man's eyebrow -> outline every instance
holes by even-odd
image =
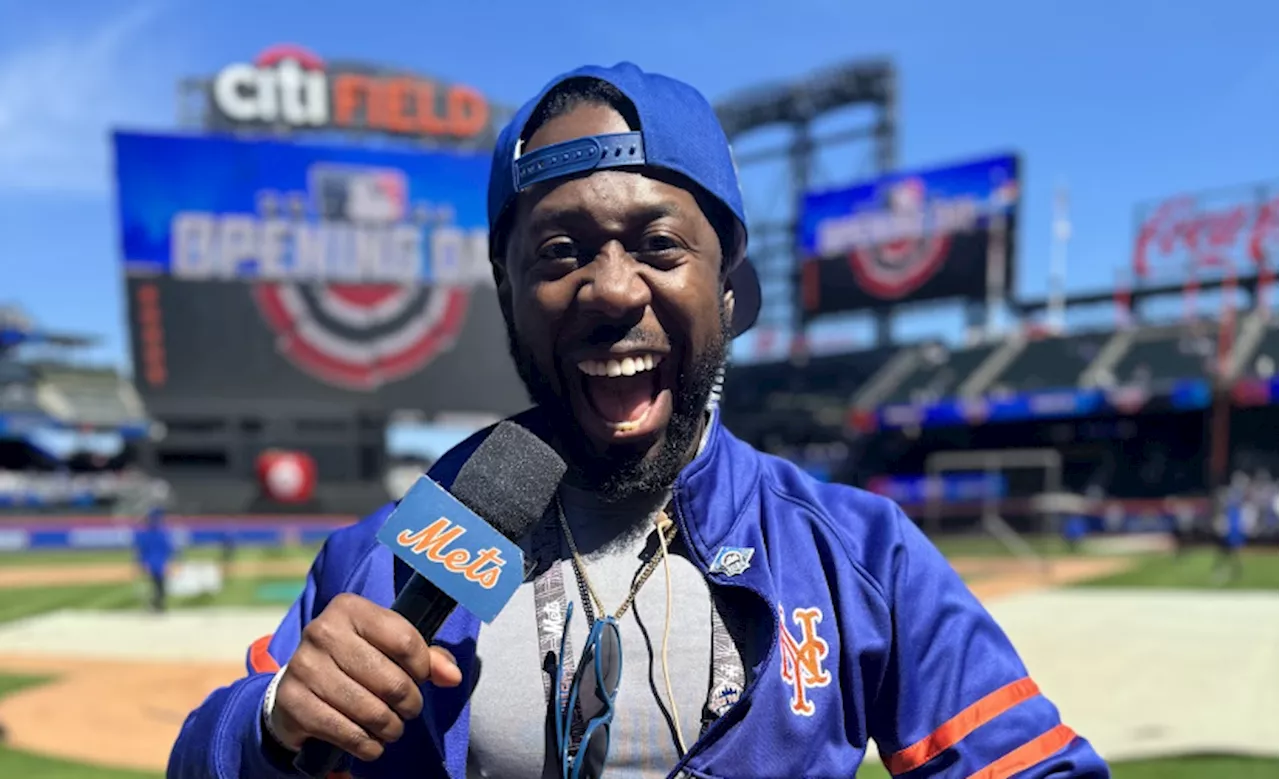
[[[528,228],[532,234],[555,228],[571,227],[593,227],[598,225],[597,219],[590,210],[581,205],[568,205],[561,207],[553,207],[535,210],[530,216]],[[679,218],[685,216],[685,210],[675,203],[669,200],[639,206],[627,212],[625,219],[631,225],[646,224],[664,218]]]

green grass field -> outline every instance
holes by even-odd
[[[0,776],[24,779],[161,779],[163,774],[99,767],[32,754],[0,746]]]
[[[994,536],[984,533],[970,533],[954,535],[940,535],[930,539],[939,550],[947,557],[1012,557],[1011,552]],[[1023,538],[1038,554],[1053,557],[1069,554],[1070,550],[1060,536],[1034,536],[1028,535]]]
[[[140,609],[146,606],[149,590],[140,577],[134,581],[114,583],[4,588],[0,593],[0,624],[14,620],[68,608],[105,610]],[[302,589],[303,577],[233,577],[225,581],[223,590],[216,595],[170,599],[170,607],[177,609],[219,606],[287,605]],[[28,554],[0,555],[0,565],[31,566],[106,564],[129,564],[133,561],[128,551],[106,551],[38,552]],[[267,549],[250,547],[237,550],[235,560],[241,561],[288,559],[311,560],[319,548],[309,547]],[[218,551],[211,549],[193,549],[182,555],[185,560],[218,560]]]
[[[1122,573],[1081,582],[1071,586],[1081,587],[1254,590],[1276,592],[1280,587],[1280,557],[1274,549],[1249,549],[1241,554],[1241,574],[1238,579],[1220,583],[1213,573],[1218,550],[1208,546],[1189,549],[1179,557],[1167,552],[1151,552],[1135,555],[1136,566]],[[994,537],[983,534],[939,536],[932,541],[946,557],[1010,558],[1012,553]],[[1041,554],[1050,557],[1064,557],[1070,553],[1064,541],[1054,536],[1026,536],[1028,543]]]
[[[140,582],[49,587],[7,588],[0,592],[0,624],[14,620],[63,609],[116,610],[145,608],[149,597],[144,585]],[[252,606],[279,605],[283,610],[303,588],[302,578],[255,578],[228,578],[219,594],[169,600],[169,606],[176,609],[218,606]]]
[[[1256,590],[1275,592],[1280,588],[1280,556],[1272,552],[1260,550],[1244,552],[1241,556],[1242,573],[1237,580],[1220,583],[1215,579],[1214,569],[1217,553],[1213,549],[1201,548],[1189,550],[1179,558],[1169,554],[1145,555],[1139,558],[1137,566],[1125,572],[1080,583],[1074,586],[1085,587]]]

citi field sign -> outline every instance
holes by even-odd
[[[213,124],[233,127],[272,127],[300,131],[332,130],[461,141],[479,136],[488,127],[491,112],[487,100],[475,88],[359,63],[328,63],[305,47],[281,43],[264,49],[252,62],[229,64],[212,77],[208,89]]]

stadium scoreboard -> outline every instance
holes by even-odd
[[[122,257],[128,292],[136,381],[150,407],[170,400],[204,398],[216,404],[303,400],[384,413],[398,411],[508,413],[524,406],[524,391],[510,365],[488,257],[484,194],[490,162],[486,153],[449,150],[403,150],[245,139],[218,135],[117,133],[114,137]]]

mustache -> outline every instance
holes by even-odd
[[[579,333],[572,333],[562,339],[562,345],[570,346],[585,345],[595,347],[612,347],[619,346],[629,349],[644,349],[667,350],[671,344],[665,333],[645,328],[638,324],[633,325],[613,324],[599,324]]]

